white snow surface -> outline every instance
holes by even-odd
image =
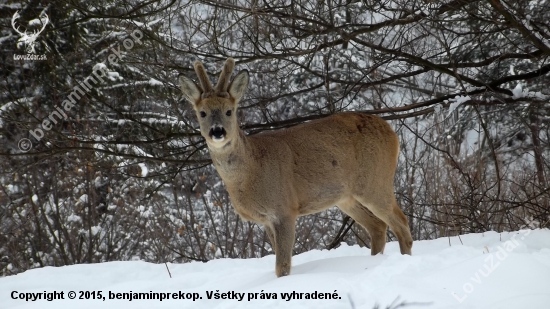
[[[256,259],[219,259],[204,263],[168,264],[172,277],[170,279],[165,265],[136,261],[114,262],[34,269],[17,275],[0,278],[0,308],[72,308],[186,308],[372,308],[378,303],[382,309],[403,301],[411,304],[402,308],[531,308],[550,308],[550,230],[523,230],[516,232],[469,234],[456,237],[414,242],[412,257],[400,255],[397,242],[388,243],[384,255],[370,256],[370,249],[344,245],[334,250],[314,250],[293,257],[292,274],[278,279],[274,273],[274,255]],[[170,300],[145,300],[109,299],[109,295],[128,292],[155,293],[170,293]],[[64,299],[27,301],[11,298],[25,293],[55,292],[64,292]],[[341,298],[334,299],[282,299],[282,293],[335,293]],[[243,299],[208,299],[208,293],[242,293]],[[203,299],[191,300],[173,300],[171,294],[180,292],[196,294]],[[102,291],[102,299],[79,299],[81,291]],[[250,294],[260,296],[262,292],[276,295],[277,299],[247,299]],[[67,299],[70,291],[76,292],[76,299]]]
[[[463,103],[468,101],[472,99],[471,98],[470,96],[464,96],[458,95],[454,98],[449,100],[451,102],[447,115],[448,116],[459,106]]]
[[[527,92],[523,90],[521,85],[519,82],[516,87],[512,90],[513,95],[512,98],[515,99],[519,99],[524,97],[527,96]]]

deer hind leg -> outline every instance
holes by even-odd
[[[368,208],[373,214],[388,225],[397,237],[399,244],[401,253],[411,255],[411,252],[413,241],[408,224],[408,221],[405,215],[399,207],[392,191],[391,193],[385,194],[373,194],[369,197],[357,196],[356,198],[363,206]]]
[[[273,245],[276,255],[276,273],[277,277],[285,276],[290,274],[291,266],[292,252],[295,240],[295,218],[291,217],[283,217],[274,222],[271,222],[271,228],[273,232]]]
[[[386,242],[386,236],[387,224],[375,216],[370,210],[354,200],[349,203],[337,206],[345,213],[366,229],[370,236],[371,240],[371,255],[375,255],[379,253],[383,253]]]

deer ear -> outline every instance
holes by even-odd
[[[231,83],[228,88],[228,91],[231,97],[235,99],[236,103],[238,103],[243,96],[247,89],[247,88],[249,81],[249,75],[247,70],[242,70],[234,77]]]
[[[179,82],[180,88],[183,94],[187,99],[188,101],[194,105],[199,101],[201,97],[202,89],[198,86],[190,79],[184,75],[180,75],[179,78]]]

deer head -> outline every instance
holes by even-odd
[[[190,79],[183,75],[179,77],[179,81],[180,87],[184,95],[193,106],[198,118],[201,133],[210,148],[221,148],[239,135],[239,128],[235,113],[239,102],[243,96],[247,88],[249,80],[248,71],[243,70],[236,75],[234,79],[230,82],[230,78],[236,62],[232,58],[228,58],[225,63],[216,86],[212,87],[205,69],[200,61],[195,61],[194,68],[198,78],[200,86],[195,83]]]
[[[38,37],[44,30],[49,21],[49,17],[45,13],[43,14],[45,18],[45,22],[42,21],[42,13],[38,19],[42,26],[41,29],[33,31],[33,34],[28,34],[26,30],[22,33],[19,29],[15,24],[16,20],[20,17],[20,15],[17,10],[12,18],[11,23],[13,28],[21,37],[18,42],[24,43],[27,47],[26,49],[27,53],[35,53],[35,42]]]

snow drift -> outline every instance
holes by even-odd
[[[35,269],[13,276],[0,278],[0,308],[9,308],[196,308],[372,308],[377,304],[383,308],[408,303],[404,308],[550,308],[550,230],[523,230],[515,232],[471,234],[456,237],[414,242],[413,256],[400,255],[397,242],[388,243],[384,255],[370,256],[368,249],[343,244],[335,250],[312,251],[293,257],[292,275],[276,279],[274,272],[274,255],[258,259],[220,259],[206,263],[168,264],[171,278],[165,265],[132,261]]]

